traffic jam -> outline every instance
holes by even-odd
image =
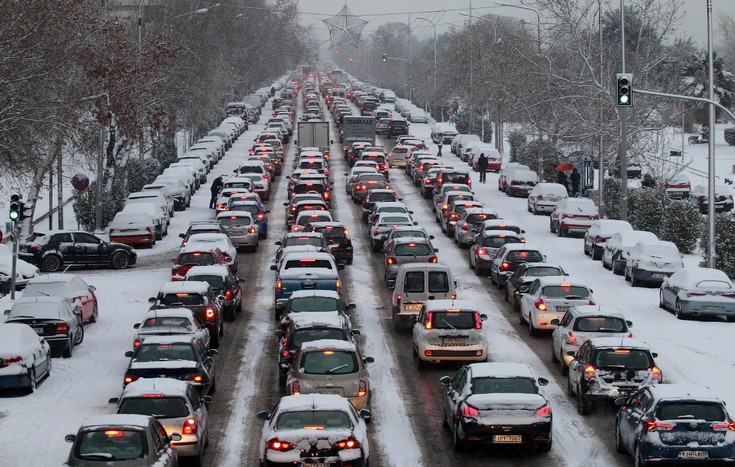
[[[298,69],[258,95],[263,109],[238,101],[227,105],[229,120],[239,122],[213,134],[222,146],[216,161],[191,152],[161,185],[187,187],[177,204],[194,206],[172,248],[141,258],[132,248],[117,277],[141,276],[139,288],[153,292],[134,304],[140,310],[128,334],[118,393],[109,395],[72,434],[51,432],[68,443],[61,463],[68,465],[259,465],[263,466],[476,465],[644,465],[668,462],[735,462],[735,424],[721,397],[695,379],[669,378],[665,355],[637,336],[638,320],[596,285],[613,271],[636,287],[647,281],[662,285],[660,307],[677,317],[692,310],[664,293],[675,279],[686,282],[679,253],[666,244],[652,246],[626,223],[601,219],[592,200],[570,196],[555,183],[542,183],[530,168],[507,162],[495,148],[442,122],[431,124],[421,110],[390,92],[327,69],[312,74]],[[0,327],[0,378],[11,376],[29,400],[43,393],[56,363],[67,376],[66,359],[81,351],[87,324],[105,325],[96,301],[101,292],[83,280],[93,276],[53,273],[32,278]],[[566,262],[554,262],[567,247],[601,262],[605,269],[574,271]],[[645,255],[671,256],[675,265],[646,275]],[[170,264],[167,281],[142,283],[163,264]],[[151,216],[144,241],[152,249],[158,238]],[[38,308],[51,305],[59,309],[41,325]],[[11,346],[20,339],[37,346],[21,355]],[[193,196],[195,179],[212,188]],[[60,270],[61,264],[37,264],[43,272]],[[10,328],[9,323],[30,325],[30,334]],[[543,238],[534,227],[540,225],[557,238]],[[710,281],[728,281],[713,272]]]

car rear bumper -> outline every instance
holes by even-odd
[[[155,234],[146,234],[144,235],[110,235],[110,241],[129,245],[150,244],[155,240]]]
[[[543,445],[548,444],[551,440],[551,420],[527,425],[512,425],[505,423],[493,425],[482,425],[475,422],[469,422],[462,418],[461,425],[465,435],[465,441],[470,442],[496,444],[514,444],[518,445],[529,444],[536,444]],[[499,435],[501,436],[514,435],[521,435],[521,442],[499,442],[495,437]]]
[[[16,374],[0,374],[0,389],[7,389],[24,388],[30,386],[31,383],[30,378],[28,371],[23,368],[23,371]]]
[[[715,463],[729,464],[731,465],[735,463],[735,449],[730,443],[724,446],[702,445],[697,444],[696,447],[690,447],[686,445],[664,445],[657,437],[647,442],[640,442],[639,445],[641,456],[644,462],[667,464],[680,462],[689,465],[697,464],[702,465],[711,465]],[[699,458],[687,457],[685,453],[706,453],[706,457],[703,456]]]
[[[418,343],[418,357],[423,361],[437,362],[442,361],[461,361],[474,362],[485,361],[487,358],[487,344],[463,345],[450,346],[434,345],[423,343]]]
[[[259,234],[249,234],[244,236],[233,236],[229,237],[231,241],[236,247],[245,246],[258,246],[259,240]]]

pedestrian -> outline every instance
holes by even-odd
[[[274,97],[275,95],[275,87],[271,87],[270,92],[271,97]]]
[[[442,157],[442,144],[441,140],[438,144],[438,150],[437,157]]]
[[[481,153],[478,159],[478,167],[480,175],[480,183],[486,183],[486,173],[488,166],[488,159],[485,155],[484,153]]]
[[[557,170],[557,183],[558,183],[564,186],[568,193],[569,189],[567,177],[565,172],[561,170]]]
[[[642,187],[647,188],[655,188],[656,184],[654,178],[650,175],[652,174],[645,174],[642,181]]]
[[[572,196],[576,196],[581,193],[580,192],[580,188],[581,176],[578,171],[577,168],[574,168],[570,176],[571,183],[572,189]]]
[[[221,189],[223,185],[223,181],[222,174],[213,180],[210,190],[211,194],[210,204],[209,207],[212,208],[216,208],[216,204],[217,198]]]

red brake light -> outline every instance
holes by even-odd
[[[501,263],[500,269],[504,271],[507,270],[509,270],[510,266],[510,265],[507,261],[503,261],[505,262]]]
[[[291,385],[291,391],[292,395],[300,395],[301,393],[300,388],[300,384],[298,380],[294,381],[293,381]]]
[[[475,326],[476,329],[482,329],[482,320],[480,317],[480,313],[478,312],[474,312]]]
[[[463,414],[465,416],[479,416],[479,410],[465,403],[462,404]]]
[[[359,448],[360,444],[355,438],[350,437],[350,438],[343,440],[339,441],[335,443],[335,447],[339,450],[346,449],[354,449]]]
[[[182,434],[187,435],[197,434],[198,429],[197,428],[197,424],[196,419],[192,417],[193,418],[188,418],[184,423],[182,431]]]
[[[135,381],[140,377],[136,376],[130,375],[125,375],[124,380],[124,384],[128,384]]]
[[[425,329],[429,330],[432,329],[433,325],[433,312],[428,312],[426,321],[425,325]]]
[[[231,290],[227,290],[225,293],[225,299],[228,300],[232,300],[233,296],[233,294]]]
[[[660,369],[658,367],[654,366],[653,368],[652,366],[651,372],[654,378],[658,380],[659,383],[662,382],[662,373]]]
[[[277,281],[276,286],[276,296],[281,298],[283,290],[282,289],[282,283],[281,281]]]
[[[478,249],[477,250],[477,254],[480,255],[488,255],[488,250],[484,248],[480,248]]]
[[[549,405],[545,404],[544,406],[536,410],[536,415],[540,417],[547,417],[551,416],[551,410]]]
[[[196,383],[200,383],[204,381],[204,379],[202,375],[198,374],[190,374],[192,375],[188,375],[183,378],[187,381],[191,381]]]
[[[133,344],[134,348],[136,348],[141,344],[141,340],[139,339],[135,339]]]
[[[566,339],[566,343],[571,344],[576,344],[577,342],[576,336],[570,331],[567,334]]]
[[[435,265],[438,261],[436,256],[432,256],[429,260],[429,263],[434,263]]]
[[[534,305],[538,310],[542,311],[546,311],[547,309],[547,307],[544,302],[543,299],[538,299],[534,304]]]
[[[212,307],[208,307],[206,310],[205,315],[206,320],[209,321],[213,321],[215,317],[215,311]]]
[[[655,419],[645,420],[646,430],[651,431],[657,430],[666,431],[673,429],[676,425],[672,424],[657,422]]]
[[[728,430],[735,431],[735,422],[727,422],[729,423],[719,424],[713,424],[712,427],[713,430]]]
[[[367,394],[367,385],[366,381],[360,380],[359,385],[358,393],[358,397],[365,397]]]
[[[388,257],[386,261],[387,266],[388,265],[392,265],[396,264],[396,258],[392,257]]]
[[[268,441],[268,448],[272,450],[283,452],[287,451],[292,450],[295,446],[290,443],[276,439],[271,439],[273,440]]]
[[[66,334],[69,332],[68,325],[65,323],[57,323],[56,330],[56,334]]]
[[[396,296],[397,306],[400,307],[401,305],[401,294],[397,294]]]
[[[14,356],[16,357],[12,357],[3,359],[2,367],[4,367],[8,366],[13,363],[22,363],[24,359],[20,356]]]
[[[585,367],[584,371],[584,375],[585,379],[590,380],[594,378],[595,372],[595,367],[591,365],[589,365]]]

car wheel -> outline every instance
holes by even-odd
[[[569,378],[567,378],[567,394],[569,397],[573,397],[574,396],[574,392],[573,387]]]
[[[70,337],[67,343],[67,345],[62,352],[62,357],[65,358],[71,358],[73,353],[73,345],[74,345],[73,341]]]
[[[506,283],[506,286],[504,290],[504,301],[509,302],[510,302],[509,297],[508,288]]]
[[[454,427],[452,431],[453,435],[453,447],[455,451],[459,452],[464,450],[464,441],[461,437],[459,430],[461,429],[459,422],[454,422]]]
[[[685,320],[689,318],[688,317],[685,313],[684,314],[681,308],[681,304],[679,299],[677,299],[675,303],[674,313],[677,319],[681,320]]]
[[[471,251],[468,255],[468,264],[470,269],[473,270],[476,268],[476,267],[472,260],[472,256]]]
[[[602,256],[602,252],[597,249],[593,246],[591,252],[591,256],[593,260],[600,260]]]
[[[659,296],[659,308],[664,309],[662,310],[667,310],[667,309],[663,295],[663,291],[660,291]]]
[[[563,376],[567,376],[568,374],[569,369],[564,360],[562,350],[564,349],[560,349],[560,354],[559,363],[560,371]]]
[[[648,463],[644,462],[642,458],[642,455],[638,446],[635,447],[634,456],[634,466],[637,467],[642,467],[648,465]]]
[[[35,366],[28,370],[29,384],[29,386],[25,388],[25,394],[31,394],[35,392],[36,388],[37,381],[36,380],[36,375]]]
[[[556,230],[555,230],[553,221],[550,220],[549,229],[551,233],[556,233]]]
[[[119,251],[112,255],[110,262],[113,269],[124,269],[128,267],[129,263],[129,258],[127,254],[123,252]]]
[[[216,379],[213,380],[208,393],[210,395],[214,395],[216,392]]]
[[[638,287],[641,285],[641,281],[638,279],[637,279],[635,274],[636,272],[635,270],[631,269],[630,278],[631,286],[634,287]]]
[[[220,341],[219,334],[215,332],[210,337],[210,347],[213,349],[218,349],[220,345]]]
[[[95,303],[92,316],[90,317],[89,322],[90,323],[95,323],[97,322],[99,318],[98,311],[98,307],[97,303]]]
[[[549,434],[550,438],[548,442],[547,443],[539,444],[536,447],[537,452],[541,453],[545,453],[550,452],[551,449],[553,445],[553,441],[551,438],[551,433]]]
[[[490,275],[490,279],[492,284],[497,284],[496,279],[495,281],[495,277],[492,272],[491,270]],[[480,275],[479,270],[479,268],[477,274]]]
[[[539,212],[537,208],[536,207],[535,205],[533,209],[533,214],[536,215],[540,215],[540,210]]]
[[[625,451],[620,432],[620,429],[619,424],[616,420],[615,429],[615,445],[616,451],[620,453],[624,453]]]
[[[80,334],[81,334],[75,344],[76,345],[78,345],[82,343],[84,339],[85,334],[84,327],[80,325]]]
[[[577,411],[579,415],[585,415],[589,414],[590,410],[590,404],[585,395],[583,395],[580,389],[577,385],[576,396],[577,394],[576,401]]]
[[[398,308],[394,307],[392,313],[393,327],[395,331],[400,331],[401,329],[400,322],[398,314]]]
[[[42,265],[42,269],[48,272],[56,272],[61,268],[62,264],[62,260],[57,254],[51,254],[46,256],[43,260]]]
[[[236,312],[237,313],[241,313],[243,310],[243,303],[241,299],[238,305],[235,310]]]
[[[534,337],[538,336],[539,332],[533,325],[532,319],[529,319],[528,322],[529,331],[529,335],[532,337]]]
[[[523,316],[522,309],[519,308],[518,313],[519,324],[522,325],[525,323],[525,317]]]
[[[414,356],[416,360],[417,369],[420,371],[426,368],[428,364],[423,360],[422,360],[418,354],[418,352],[414,347]]]
[[[49,354],[47,354],[47,363],[46,378],[50,377],[51,376],[53,367],[51,355]]]
[[[565,233],[563,229],[560,224],[557,229],[557,234],[560,238],[565,236]]]

